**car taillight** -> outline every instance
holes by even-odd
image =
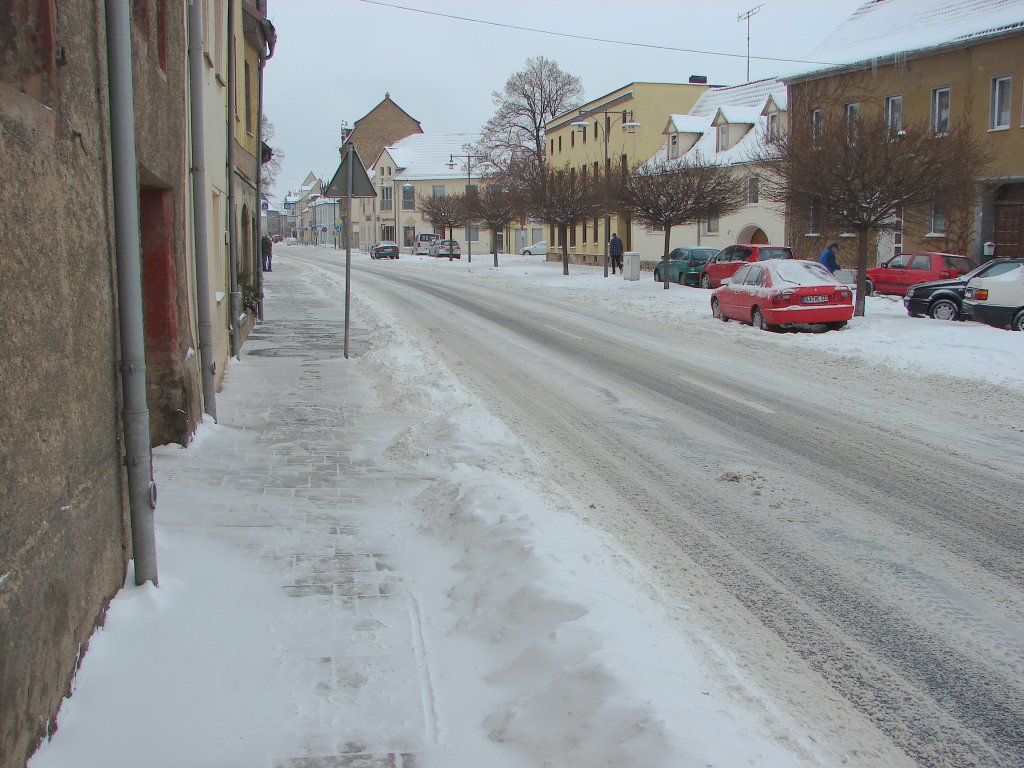
[[[953,275],[947,270],[942,270],[939,274],[939,278],[942,279],[947,279],[952,277]]]
[[[847,289],[839,289],[836,293],[837,300],[841,301],[852,300],[852,292]]]
[[[688,262],[688,268],[695,268],[697,267],[697,263],[695,261],[692,261]]]
[[[785,305],[790,303],[794,294],[790,291],[783,291],[781,292],[772,293],[769,300],[771,304],[780,305]]]

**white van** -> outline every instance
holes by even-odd
[[[436,233],[417,233],[414,251],[414,255],[429,255],[429,251],[430,245],[441,237]]]

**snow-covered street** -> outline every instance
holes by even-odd
[[[779,766],[1021,765],[1024,681],[1024,596],[1022,549],[1024,336],[980,325],[907,318],[898,300],[868,298],[868,313],[841,332],[771,334],[711,319],[707,291],[601,277],[600,269],[547,263],[533,257],[474,255],[472,264],[414,257],[380,263],[355,253],[353,359],[341,359],[342,252],[281,246],[267,280],[267,316],[226,374],[219,424],[204,424],[193,446],[158,448],[160,587],[124,588],[93,639],[54,737],[32,758],[31,768],[222,766],[310,768],[317,766]]]

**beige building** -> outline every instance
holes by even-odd
[[[784,211],[764,200],[760,193],[760,177],[752,159],[763,146],[767,136],[785,132],[788,120],[786,90],[782,81],[768,79],[729,87],[714,87],[703,93],[688,114],[671,114],[664,126],[662,145],[654,156],[655,160],[675,160],[697,155],[730,168],[746,190],[747,205],[737,213],[692,225],[672,227],[670,247],[693,246],[720,248],[736,243],[757,243],[786,244]],[[642,262],[654,262],[662,257],[664,248],[664,231],[633,226],[633,249],[641,254]]]
[[[478,135],[465,133],[432,135],[420,133],[409,136],[383,149],[369,167],[377,198],[355,201],[355,217],[360,229],[359,237],[365,248],[377,240],[390,240],[398,243],[404,253],[412,252],[417,233],[435,231],[433,223],[426,220],[417,209],[417,199],[421,196],[437,196],[451,194],[464,194],[469,187],[487,183],[481,179],[491,168],[465,149],[478,141]],[[492,234],[484,228],[473,226],[455,228],[454,239],[459,242],[464,259],[471,253],[487,253],[492,251]],[[505,251],[509,233],[501,232],[496,243],[500,253]]]
[[[663,132],[667,115],[687,113],[708,88],[704,78],[691,77],[688,84],[634,82],[608,93],[554,119],[545,126],[546,158],[553,167],[568,166],[591,175],[602,168],[632,167],[648,160],[658,151],[665,139]],[[627,250],[634,249],[632,221],[612,215],[609,232],[605,231],[601,215],[585,226],[573,227],[568,231],[570,258],[577,262],[596,263],[602,258],[604,244],[613,232],[618,232]],[[557,233],[548,228],[549,253],[557,247]]]
[[[792,120],[821,121],[831,114],[882,112],[894,126],[925,120],[939,140],[948,126],[965,117],[991,150],[993,162],[979,182],[974,202],[959,212],[937,199],[930,209],[894,222],[896,230],[878,239],[878,261],[904,250],[957,251],[980,261],[986,259],[984,243],[993,243],[995,256],[1024,256],[1024,2],[1020,0],[946,0],[942,24],[934,23],[935,2],[892,0],[885,3],[865,3],[807,58],[847,62],[786,77]],[[819,237],[804,237],[811,228],[807,221],[790,221],[795,241],[805,243],[802,256],[812,254],[839,233],[824,233]]]

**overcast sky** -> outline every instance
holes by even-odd
[[[736,17],[760,4],[755,0],[637,0],[609,6],[601,0],[519,0],[515,4],[466,0],[394,0],[386,5],[357,0],[269,0],[269,15],[278,32],[277,50],[265,71],[265,112],[277,131],[269,143],[285,154],[276,192],[278,201],[289,188],[297,187],[309,171],[324,179],[337,168],[340,121],[354,123],[382,100],[386,92],[430,133],[477,132],[494,111],[491,95],[532,56],[545,55],[582,80],[586,99],[595,98],[633,81],[686,82],[691,74],[707,75],[709,83],[731,85],[746,81],[746,23]],[[750,79],[765,79],[795,65],[755,58],[802,59],[864,0],[766,0],[750,21]],[[394,6],[587,37],[728,54],[723,56],[575,39],[430,15]]]

